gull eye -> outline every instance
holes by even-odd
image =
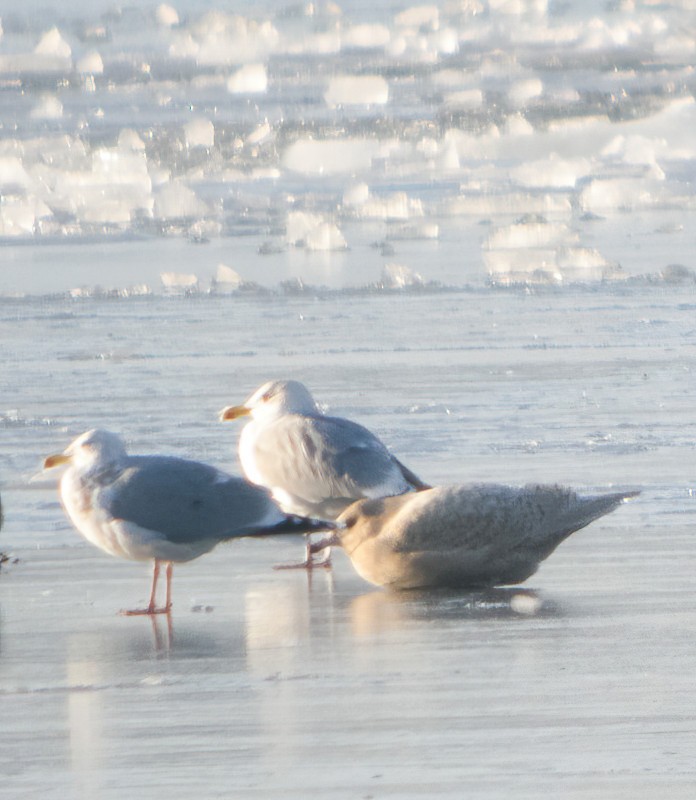
[[[262,402],[268,402],[273,397],[273,393],[271,391],[267,391],[269,392],[264,393],[261,398]]]

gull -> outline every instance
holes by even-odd
[[[250,415],[252,420],[243,427],[239,443],[239,457],[245,475],[251,482],[266,487],[284,511],[333,521],[356,500],[396,495],[430,488],[399,461],[376,436],[363,426],[344,418],[323,415],[308,389],[296,380],[277,380],[263,384],[242,405],[228,406],[219,413],[223,422]],[[306,561],[297,566],[313,567],[309,542]],[[328,556],[322,563],[326,566],[330,563]]]
[[[154,560],[154,567],[150,599],[147,608],[122,611],[125,615],[170,613],[171,589],[173,563],[189,561],[209,552],[220,542],[234,538],[327,529],[326,524],[281,512],[267,491],[206,464],[181,458],[156,455],[135,456],[128,454],[120,437],[108,431],[93,429],[79,436],[61,453],[45,458],[44,469],[69,464],[60,481],[60,496],[67,515],[84,538],[111,555],[134,560]],[[166,600],[164,606],[156,606],[156,592],[160,569],[164,563],[166,572]]]
[[[566,537],[616,508],[640,492],[626,492],[584,497],[567,488],[550,485],[532,485],[521,487],[482,484],[437,487],[416,494],[355,502],[338,518],[336,530],[311,547],[314,553],[328,546],[340,545],[349,556],[356,571],[370,583],[395,589],[409,589],[433,587],[476,588],[520,583],[526,580]]]

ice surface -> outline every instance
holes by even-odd
[[[2,282],[17,260],[24,271],[66,272],[82,259],[92,280],[83,294],[0,299],[3,404],[0,408],[0,468],[5,521],[0,536],[1,637],[0,684],[3,711],[2,792],[7,798],[189,800],[200,797],[440,800],[555,797],[563,785],[563,798],[692,798],[694,788],[692,666],[695,659],[696,589],[692,556],[696,502],[691,467],[696,430],[690,367],[695,341],[693,282],[633,282],[580,288],[529,286],[524,290],[429,287],[430,270],[444,259],[448,238],[461,263],[473,229],[460,216],[439,241],[386,260],[421,274],[424,285],[377,288],[385,261],[376,256],[371,289],[347,291],[217,295],[132,296],[95,287],[118,275],[126,289],[147,266],[208,277],[223,262],[249,278],[258,260],[249,234],[198,246],[173,237],[3,247]],[[193,457],[235,472],[238,430],[219,425],[216,412],[275,374],[303,379],[330,410],[375,430],[405,464],[429,481],[559,481],[589,492],[642,488],[641,497],[566,541],[525,585],[491,592],[388,593],[366,586],[339,551],[332,570],[312,575],[271,569],[301,556],[300,539],[231,542],[196,562],[175,568],[173,617],[152,620],[121,617],[116,611],[147,598],[149,567],[112,559],[85,544],[66,521],[54,484],[30,481],[47,453],[59,452],[74,434],[98,424],[122,432],[131,451]],[[652,253],[656,238],[665,258],[671,237],[651,235],[637,219],[633,236]],[[358,269],[373,251],[368,244],[356,254],[351,235],[350,270]],[[295,251],[296,266],[337,261]],[[247,195],[243,208],[259,208],[259,198]],[[689,269],[672,272],[688,281]],[[583,233],[603,228],[596,220]]]

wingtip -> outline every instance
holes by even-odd
[[[641,490],[635,490],[621,494],[621,501],[624,503],[628,502],[642,494]]]

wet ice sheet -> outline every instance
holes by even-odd
[[[115,617],[113,610],[146,589],[143,567],[110,561],[85,548],[29,554],[2,576],[3,784],[13,796],[39,792],[48,797],[118,797],[126,789],[152,797],[225,796],[231,789],[243,797],[306,797],[311,790],[326,796],[461,797],[462,791],[481,797],[534,797],[563,783],[569,796],[649,797],[662,792],[687,798],[696,779],[692,756],[693,707],[689,703],[691,645],[683,633],[694,625],[693,577],[682,554],[662,551],[658,537],[637,530],[646,519],[637,507],[589,530],[560,548],[532,584],[541,607],[534,617],[515,611],[517,590],[462,595],[442,593],[392,595],[367,588],[339,555],[333,576],[320,572],[309,584],[305,574],[269,571],[272,558],[294,556],[299,543],[271,552],[261,542],[228,547],[177,574],[178,593],[170,631],[164,621]],[[685,528],[671,526],[670,540],[689,536]]]
[[[241,796],[403,797],[472,796],[533,798],[562,784],[570,797],[690,797],[695,781],[691,743],[695,710],[689,695],[695,617],[692,554],[695,507],[690,466],[694,439],[691,382],[694,360],[693,289],[667,285],[531,293],[500,290],[253,298],[9,299],[0,303],[1,408],[0,468],[6,517],[0,548],[20,561],[0,570],[0,689],[3,706],[2,786],[13,796],[121,797],[124,789],[154,797],[227,796],[232,785]],[[531,616],[507,593],[390,595],[365,585],[338,551],[334,577],[271,571],[271,565],[298,559],[302,541],[233,543],[176,570],[172,635],[162,620],[125,619],[115,613],[147,597],[148,567],[111,559],[82,543],[60,510],[54,480],[30,482],[45,455],[61,449],[75,433],[97,424],[122,432],[132,452],[161,452],[194,457],[235,471],[236,430],[217,421],[217,410],[275,375],[301,378],[332,411],[367,424],[424,480],[562,481],[582,489],[642,488],[642,497],[568,539],[522,589],[535,591],[542,606]]]

